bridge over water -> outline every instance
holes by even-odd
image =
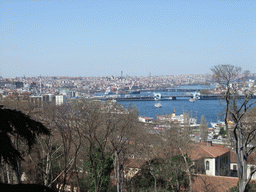
[[[207,89],[200,88],[194,89],[196,88],[166,88],[166,91],[173,92],[198,92],[202,90],[206,90]]]
[[[144,92],[149,92],[147,91],[154,92],[195,92],[195,91],[199,92],[201,90],[208,90],[204,88],[164,88],[164,89],[148,90],[149,89],[141,90],[139,91]]]
[[[113,100],[113,99],[117,101],[157,101],[155,100],[162,101],[173,101],[179,99],[184,99],[188,100],[188,98],[192,98],[194,96],[191,94],[183,94],[185,95],[179,94],[174,94],[170,95],[161,95],[161,98],[157,99],[153,96],[138,96],[120,97],[116,96],[102,97],[98,97],[93,99],[108,100]],[[200,95],[200,99],[199,97],[198,100],[216,100],[221,98],[221,96],[219,95]],[[252,99],[256,99],[256,95],[255,94],[252,98]],[[245,97],[241,95],[239,98],[242,99]]]

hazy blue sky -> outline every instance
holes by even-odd
[[[97,76],[120,75],[121,71],[126,75],[147,76],[151,71],[151,75],[201,74],[210,73],[210,67],[217,64],[233,64],[255,73],[256,69],[255,39],[256,35],[256,1],[252,0],[72,0],[36,0],[32,1],[24,0],[0,0],[0,76],[6,77],[21,76],[47,76]]]

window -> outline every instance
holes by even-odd
[[[210,166],[209,161],[206,161],[206,170],[207,170],[211,169],[209,168]]]
[[[216,170],[216,174],[217,173],[219,169],[218,170],[219,166],[218,168],[218,163],[219,161],[218,160],[220,159],[216,158],[215,163],[216,168],[215,166]]]
[[[233,165],[233,170],[237,170],[237,169],[236,165]]]

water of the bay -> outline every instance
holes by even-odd
[[[161,101],[133,101],[135,102],[127,101],[118,101],[122,106],[127,107],[130,105],[133,105],[137,107],[140,116],[151,117],[156,119],[157,115],[168,115],[172,114],[175,109],[175,114],[178,115],[182,114],[184,112],[197,119],[197,123],[201,123],[201,117],[204,115],[209,127],[211,122],[224,121],[225,103],[223,100],[221,101],[217,99],[215,100],[197,100],[194,102],[189,102],[189,97],[177,97],[177,100]],[[177,95],[179,94],[184,95],[184,93],[170,92],[159,92],[163,95]],[[161,103],[162,107],[160,108],[156,108],[155,105],[157,103]],[[237,103],[240,107],[241,104],[238,100]],[[255,102],[255,99],[254,99],[248,103]],[[154,93],[148,93],[150,95]]]
[[[189,97],[182,97],[182,96],[191,94],[192,96],[193,92],[188,93],[182,92],[178,92],[178,90],[174,92],[159,92],[163,95],[169,96],[180,95],[176,100],[164,101],[136,101],[132,102],[128,101],[124,101],[118,102],[125,107],[127,107],[130,105],[134,105],[137,107],[140,116],[152,117],[152,118],[156,119],[157,115],[168,115],[172,114],[175,110],[176,115],[180,115],[184,112],[197,119],[197,121],[199,124],[203,115],[207,121],[210,127],[210,122],[217,122],[218,120],[222,121],[224,118],[224,107],[221,105],[219,100],[197,100],[194,102],[189,102]],[[212,89],[216,87],[216,85],[195,85],[191,86],[181,86],[176,89],[199,89],[197,90],[204,89]],[[153,92],[141,92],[140,96],[141,95],[153,95]],[[161,103],[162,107],[157,109],[154,105],[157,103]]]
[[[177,115],[183,114],[183,110],[191,116],[192,114],[192,117],[197,118],[197,122],[200,123],[202,115],[204,115],[208,123],[213,122],[217,122],[217,120],[223,120],[223,115],[224,109],[219,100],[198,100],[194,102],[189,102],[189,101],[188,97],[187,99],[181,99],[166,101],[136,101],[132,102],[128,101],[124,101],[118,102],[125,107],[127,107],[130,105],[134,105],[137,107],[140,116],[151,117],[155,119],[158,115],[167,115],[172,114],[175,109],[176,116]],[[162,107],[157,109],[154,105],[157,103],[161,103]]]
[[[157,92],[164,96],[175,96],[179,95],[176,100],[162,101],[118,101],[118,103],[127,108],[129,105],[133,105],[137,107],[140,116],[156,118],[159,115],[168,115],[172,114],[175,110],[176,115],[180,115],[184,112],[197,119],[197,123],[200,123],[202,116],[204,116],[208,123],[208,126],[210,126],[210,122],[217,122],[218,120],[223,121],[224,119],[224,113],[225,107],[224,109],[225,103],[217,99],[215,100],[197,100],[194,102],[189,102],[189,97],[183,97],[184,95],[188,95],[192,96],[193,92],[187,93],[178,91],[179,87],[181,89],[212,89],[217,85],[204,86],[206,85],[195,85],[191,86],[183,86],[177,87],[177,91],[173,92]],[[154,92],[142,92],[135,96],[153,96]],[[156,108],[155,105],[157,103],[161,103],[162,107],[160,108]]]

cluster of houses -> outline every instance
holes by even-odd
[[[193,191],[227,191],[231,188],[237,186],[238,179],[237,174],[237,163],[236,159],[235,152],[229,148],[222,145],[214,144],[211,142],[207,142],[205,143],[195,143],[191,145],[189,151],[187,155],[191,159],[193,163],[193,167],[192,171],[193,175]],[[139,172],[141,167],[145,162],[140,159],[132,158],[134,159],[129,160],[125,166],[125,173],[126,177],[132,178]],[[256,154],[253,153],[248,159],[248,164],[247,171],[248,177],[256,164]],[[252,177],[252,181],[256,179],[256,172]]]
[[[216,133],[220,131],[221,124],[216,124],[211,128],[209,128],[208,133],[209,133],[207,142],[195,142],[191,147],[188,154],[189,158],[193,161],[193,173],[196,177],[193,184],[197,190],[195,191],[206,191],[208,185],[208,192],[210,186],[216,186],[215,190],[214,188],[209,191],[228,191],[229,188],[237,186],[238,179],[237,174],[238,165],[237,164],[235,152],[230,147],[226,147],[223,142],[219,144],[213,143],[213,139],[209,139],[209,135]],[[248,158],[247,171],[248,176],[255,167],[256,165],[256,154],[252,153]],[[161,120],[169,120],[178,122],[183,123],[184,119],[183,115],[179,116],[175,116],[175,113],[169,116],[163,116],[157,117]],[[139,117],[139,121],[146,123],[153,123],[155,119],[147,117]],[[228,121],[229,128],[232,128],[233,123],[232,121]],[[256,173],[252,175],[252,180],[256,180]],[[159,130],[160,125],[155,129]],[[224,125],[221,126],[225,127]]]
[[[190,152],[187,154],[193,162],[193,167],[192,171],[193,175],[193,191],[201,192],[211,191],[215,192],[222,191],[227,191],[231,188],[237,186],[238,179],[237,174],[237,166],[235,154],[231,149],[226,147],[222,145],[213,144],[210,142],[205,143],[196,143],[191,145]],[[140,158],[132,157],[125,161],[123,168],[123,172],[124,178],[128,180],[132,178],[140,171],[142,167],[147,161]],[[254,166],[256,162],[256,155],[252,154],[248,161],[247,174],[249,175],[251,170]],[[70,183],[65,186],[65,191],[71,191],[71,186]],[[115,184],[116,182],[112,173],[112,183]],[[253,174],[252,180],[256,179],[256,174]],[[72,190],[76,192],[76,187],[72,189]]]

